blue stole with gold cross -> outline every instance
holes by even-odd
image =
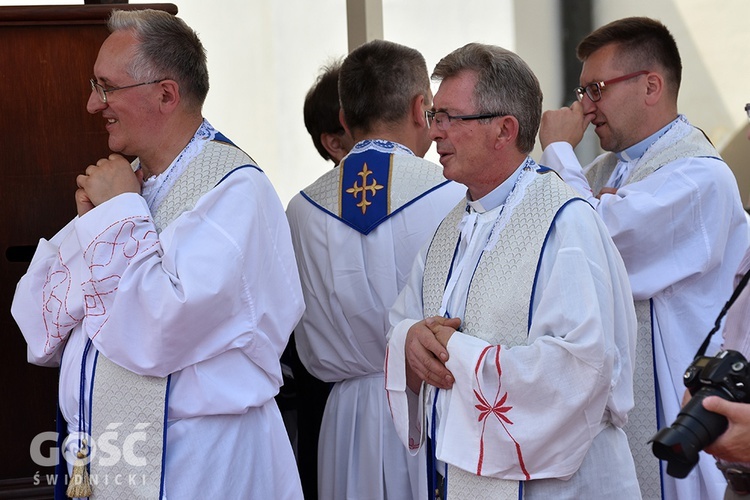
[[[382,221],[386,219],[390,212],[390,199],[389,192],[393,158],[393,154],[385,154],[373,149],[348,155],[339,166],[342,190],[340,192],[340,218],[349,225],[363,234],[367,234]]]
[[[345,157],[340,166],[328,172],[302,191],[301,195],[317,207],[362,234],[367,235],[383,222],[424,196],[450,182],[443,177],[441,167],[414,155],[409,149],[391,141],[369,140],[358,143],[349,155]]]

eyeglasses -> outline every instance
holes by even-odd
[[[433,121],[439,130],[445,131],[450,128],[452,120],[458,120],[462,121],[486,119],[508,115],[505,113],[483,114],[461,115],[453,116],[444,111],[438,111],[426,110],[425,115],[428,126],[432,126]]]
[[[107,93],[119,90],[157,83],[167,80],[166,78],[145,82],[129,85],[118,87],[105,88],[94,79],[91,77],[90,82],[92,91],[97,93],[98,96],[103,103],[107,103]]]
[[[643,70],[637,72],[624,75],[619,77],[604,81],[590,83],[585,86],[575,88],[574,91],[579,102],[583,101],[584,93],[587,95],[592,102],[597,102],[602,98],[601,90],[608,85],[632,79],[639,76],[649,73],[649,71]]]

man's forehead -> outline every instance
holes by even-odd
[[[476,75],[464,71],[442,80],[433,100],[435,109],[460,109],[465,107],[472,102],[475,83]]]
[[[118,31],[113,33],[103,42],[94,65],[94,72],[97,77],[105,80],[115,78],[120,75],[125,73],[127,67],[134,56],[136,45],[135,38],[128,32]]]
[[[587,84],[592,82],[610,78],[617,73],[617,68],[619,65],[618,58],[618,54],[614,45],[607,45],[591,53],[583,62],[580,79],[582,84]]]

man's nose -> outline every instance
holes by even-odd
[[[103,102],[96,93],[92,90],[88,99],[86,108],[90,114],[94,114],[101,111],[107,107],[107,103]]]

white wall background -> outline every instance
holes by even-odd
[[[258,161],[274,183],[284,204],[297,192],[331,167],[318,156],[303,125],[302,107],[305,94],[323,64],[347,52],[346,0],[171,0],[178,8],[178,14],[199,33],[208,53],[211,88],[204,110],[206,118]],[[745,0],[599,0],[594,2],[594,22],[597,26],[624,16],[643,15],[661,19],[673,32],[681,51],[684,66],[680,108],[694,123],[706,131],[720,150],[744,131],[747,120],[742,107],[750,100],[748,77],[750,73],[750,30],[746,28],[750,13],[750,3]],[[560,77],[558,0],[383,0],[384,37],[422,51],[430,71],[443,55],[470,41],[498,44],[517,52],[526,59],[539,78],[545,95],[545,108],[557,107],[562,100],[558,81]],[[0,1],[0,5],[71,4],[75,1]],[[750,169],[736,161],[729,164],[737,171]],[[427,156],[435,160],[433,148]],[[151,2],[131,0],[132,4]]]

